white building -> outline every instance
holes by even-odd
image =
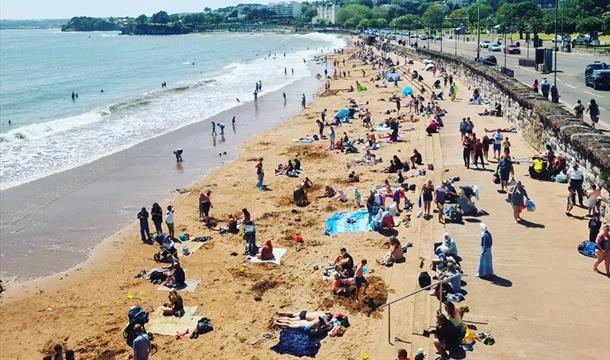
[[[301,3],[293,1],[289,2],[270,3],[267,7],[267,9],[274,12],[276,15],[276,17],[287,18],[300,18],[302,15],[301,7]]]
[[[312,24],[324,23],[329,24],[336,24],[336,14],[340,7],[340,6],[333,4],[331,5],[323,5],[317,7],[317,14],[312,20]]]

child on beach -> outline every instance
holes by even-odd
[[[168,228],[169,237],[174,238],[174,212],[173,208],[170,204],[167,208],[166,217],[166,221],[165,221]]]
[[[357,269],[355,273],[356,295],[356,302],[359,302],[360,295],[361,291],[363,296],[365,294],[369,284],[364,275],[367,271],[366,265],[368,260],[362,259],[360,264]]]
[[[510,155],[510,150],[511,144],[509,140],[509,137],[506,137],[502,144],[503,150],[505,155]]]
[[[568,187],[568,192],[566,200],[566,214],[567,216],[571,216],[571,213],[570,213],[574,206],[575,193],[575,189],[571,187]]]

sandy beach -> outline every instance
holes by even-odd
[[[506,125],[505,119],[478,118],[476,114],[482,108],[467,105],[468,86],[459,78],[461,92],[457,102],[441,101],[440,105],[448,111],[442,133],[426,136],[427,116],[400,119],[401,142],[390,144],[376,131],[382,147],[374,153],[384,161],[376,165],[353,165],[364,153],[348,154],[328,150],[328,139],[305,144],[295,140],[317,134],[316,118],[326,108],[328,121],[352,99],[371,114],[374,125],[396,116],[394,103],[387,100],[394,94],[401,96],[403,86],[415,85],[403,80],[398,87],[375,87],[382,83],[371,81],[377,70],[350,58],[353,48],[329,58],[341,61],[337,70],[351,73],[330,82],[331,89],[321,94],[299,114],[269,129],[271,122],[259,128],[250,122],[244,133],[239,119],[236,139],[228,126],[227,147],[245,140],[249,131],[265,130],[241,145],[235,160],[221,165],[220,160],[210,160],[216,168],[173,200],[176,217],[176,232],[188,231],[192,238],[205,235],[213,238],[188,256],[180,256],[188,280],[200,280],[195,292],[181,292],[186,306],[198,306],[197,317],[209,317],[215,330],[192,340],[159,335],[153,340],[158,349],[151,359],[294,359],[269,349],[278,342],[279,332],[269,325],[279,311],[321,310],[347,314],[351,325],[342,337],[325,337],[316,357],[320,359],[394,359],[397,349],[406,348],[411,355],[420,346],[434,360],[432,340],[420,334],[434,324],[433,317],[439,303],[425,293],[392,308],[392,340],[387,343],[387,310],[369,313],[369,305],[333,295],[320,270],[346,247],[356,263],[368,259],[368,299],[378,305],[417,289],[421,260],[429,270],[433,246],[446,230],[454,234],[460,248],[468,293],[466,303],[472,308],[465,319],[477,325],[479,330],[494,334],[497,343],[489,347],[478,342],[469,359],[540,359],[554,352],[560,358],[602,359],[608,357],[609,280],[591,271],[591,262],[574,251],[575,243],[566,233],[569,228],[578,239],[586,235],[586,226],[571,218],[569,224],[555,213],[566,191],[557,184],[532,183],[532,191],[552,195],[538,198],[538,211],[527,216],[532,222],[548,226],[526,227],[505,222],[511,213],[489,179],[490,172],[467,171],[460,165],[458,122],[464,116],[472,116],[480,127]],[[150,310],[166,301],[167,293],[136,274],[162,266],[152,260],[159,246],[142,244],[136,225],[132,223],[103,244],[92,259],[70,271],[36,282],[10,286],[0,299],[1,359],[41,359],[57,342],[76,352],[76,359],[130,359],[133,353],[122,337],[129,308],[135,304]],[[395,185],[397,175],[382,172],[394,154],[406,162],[414,149],[421,151],[424,164],[432,163],[435,169],[417,177],[415,169],[405,173],[406,181],[418,189],[405,195],[415,206],[409,217],[403,212],[397,235],[402,244],[413,243],[406,254],[406,263],[387,267],[375,264],[388,250],[389,237],[376,232],[343,233],[332,236],[324,235],[326,220],[338,211],[356,211],[353,190],[358,187],[365,202],[368,191],[386,180]],[[432,179],[435,185],[450,176],[462,176],[464,182],[480,184],[482,196],[480,207],[488,214],[463,225],[437,223],[436,218],[426,220],[416,217],[419,191],[425,180]],[[243,255],[244,241],[237,235],[223,235],[204,226],[198,217],[198,194],[210,189],[213,221],[223,226],[231,213],[239,217],[242,207],[251,211],[259,246],[271,239],[275,248],[287,249],[279,265],[249,263]],[[111,206],[124,209],[115,218],[130,224],[138,207],[157,201],[165,208],[164,198],[150,199],[151,189],[141,181],[154,183],[155,191],[178,188],[179,175],[139,178],[137,168],[127,173],[124,186],[132,192],[116,198]],[[479,223],[483,219],[494,233],[495,270],[505,281],[501,285],[475,278],[480,238]],[[295,207],[292,192],[307,177],[313,182],[307,207]],[[368,130],[357,117],[352,124],[335,128],[338,140],[345,132],[350,139],[364,138]],[[277,166],[298,157],[304,172],[297,178],[273,175]],[[264,158],[265,183],[270,191],[257,191],[255,166],[259,158]],[[186,128],[172,139],[193,139],[208,126],[207,122]],[[346,191],[348,202],[322,197],[326,185]],[[520,156],[531,156],[532,150],[513,133],[514,151]],[[171,150],[174,141],[167,140],[155,154],[154,162]],[[154,140],[133,152],[141,160],[153,146]],[[368,88],[365,92],[348,92],[357,80]],[[353,170],[361,177],[359,183],[348,183],[348,173]],[[269,332],[275,337],[251,345],[252,341]],[[537,256],[553,246],[555,257]],[[420,70],[424,66],[417,61],[406,68]],[[434,79],[430,73],[423,74],[428,87]],[[259,107],[278,100],[261,98]],[[308,86],[301,84],[291,90],[296,94]],[[191,152],[195,152],[194,147],[185,152],[185,168]],[[304,244],[295,244],[295,235],[301,234]],[[294,106],[279,115],[298,111]],[[516,170],[521,177],[527,168]],[[95,186],[107,186],[100,179]],[[261,111],[261,119],[271,115]],[[244,116],[252,114],[246,106]],[[536,239],[534,246],[526,239]]]

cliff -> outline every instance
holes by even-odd
[[[174,35],[191,33],[193,30],[189,27],[184,26],[178,22],[174,24],[132,24],[123,26],[121,30],[121,34],[126,35]]]
[[[111,31],[120,29],[120,25],[109,19],[86,17],[74,17],[64,25],[62,25],[61,30],[64,31]]]

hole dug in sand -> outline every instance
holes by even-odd
[[[373,316],[375,318],[381,318],[381,312],[371,312],[379,306],[387,302],[388,295],[389,291],[387,286],[381,277],[373,275],[368,277],[369,286],[364,297],[357,303],[355,299],[355,293],[345,296],[334,295],[330,289],[331,283],[322,280],[318,286],[318,290],[322,296],[317,308],[319,310],[325,310],[334,309],[334,311],[344,308],[347,314],[362,313]]]

